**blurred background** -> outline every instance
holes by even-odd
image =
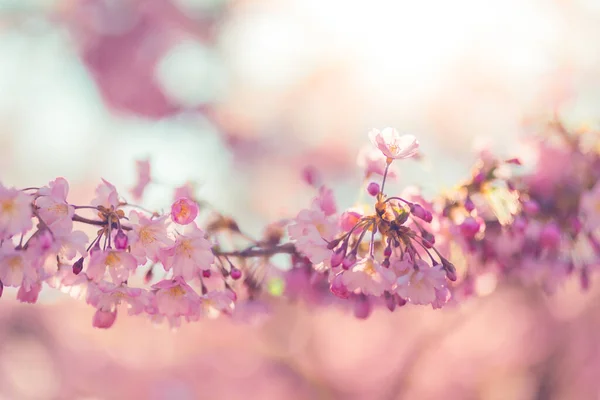
[[[355,160],[369,129],[390,126],[419,136],[423,160],[403,162],[393,189],[417,183],[429,194],[439,193],[466,177],[478,151],[486,147],[508,158],[524,152],[520,140],[557,113],[568,125],[600,128],[600,3],[596,0],[455,0],[421,0],[0,0],[0,178],[5,185],[40,186],[61,175],[71,182],[71,202],[87,203],[101,176],[125,192],[136,182],[135,160],[151,159],[155,184],[148,189],[144,204],[155,209],[171,204],[172,188],[188,181],[198,182],[198,195],[233,217],[249,232],[257,234],[269,222],[295,215],[315,194],[300,178],[303,167],[315,166],[337,194],[341,208],[355,203],[362,177]],[[37,306],[18,304],[8,289],[0,302],[0,399],[352,399],[600,399],[600,367],[598,290],[581,294],[575,282],[552,297],[517,286],[503,286],[487,296],[441,311],[407,307],[392,313],[378,309],[368,321],[358,321],[342,310],[309,308],[301,304],[272,304],[271,317],[257,324],[222,319],[186,325],[175,332],[141,318],[121,316],[110,331],[91,328],[92,308],[65,296],[45,295]]]

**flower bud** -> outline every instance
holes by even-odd
[[[396,297],[389,292],[385,290],[384,294],[385,302],[388,309],[392,312],[394,311],[397,305],[396,298]]]
[[[455,267],[451,262],[444,258],[442,258],[442,265],[448,279],[453,282],[457,280],[456,268]]]
[[[331,267],[334,268],[340,265],[343,261],[345,257],[346,247],[347,246],[342,246],[342,247],[334,252],[331,257]]]
[[[354,314],[356,318],[361,319],[365,319],[369,317],[372,311],[372,307],[371,303],[368,298],[364,295],[360,295],[356,300],[354,304]]]
[[[467,212],[471,212],[475,209],[475,205],[471,199],[470,197],[467,197],[464,203],[464,206]]]
[[[380,186],[378,183],[374,182],[370,182],[368,186],[367,187],[367,192],[372,196],[377,196],[378,193],[379,195],[380,190]]]
[[[210,278],[211,276],[211,270],[202,270],[202,277],[206,278]]]
[[[237,280],[241,278],[242,274],[241,270],[235,267],[232,267],[230,271],[230,275],[232,279]]]
[[[560,243],[561,237],[561,233],[559,227],[555,223],[551,222],[551,223],[546,224],[540,233],[539,240],[541,246],[548,248],[553,248],[557,247]]]
[[[414,216],[426,221],[427,217],[428,211],[424,209],[421,205],[414,203],[410,205],[410,211]]]
[[[116,319],[117,313],[116,307],[113,311],[105,311],[101,309],[97,310],[93,317],[93,326],[97,328],[106,329],[110,328],[114,323]]]
[[[114,239],[115,248],[119,250],[125,250],[128,246],[128,238],[126,234],[124,233],[122,229],[119,229]]]
[[[399,308],[407,304],[407,300],[403,298],[396,294],[395,296],[396,302]]]
[[[385,258],[382,263],[381,265],[385,268],[389,268],[390,264],[390,260],[389,258]]]
[[[431,233],[427,231],[423,231],[422,233],[422,237],[424,241],[423,243],[426,248],[432,248],[435,243],[435,236]]]
[[[356,262],[356,257],[355,253],[351,252],[345,257],[342,263],[342,267],[346,270],[347,270],[353,266]]]
[[[467,238],[472,238],[479,232],[480,228],[480,224],[475,218],[471,217],[467,217],[460,226],[461,234]]]
[[[78,275],[83,269],[84,258],[82,257],[81,257],[73,264],[72,268],[73,274]]]

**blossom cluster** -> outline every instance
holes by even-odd
[[[313,171],[305,170],[304,179],[318,191],[311,205],[289,220],[276,221],[266,227],[263,237],[256,240],[243,232],[234,219],[213,211],[203,229],[196,223],[205,210],[189,185],[176,189],[169,213],[152,212],[126,201],[109,181],[102,180],[89,204],[77,205],[68,201],[69,183],[60,177],[44,186],[19,189],[0,186],[0,297],[5,287],[16,288],[18,300],[35,304],[44,285],[81,297],[96,310],[92,324],[100,329],[113,326],[119,309],[126,309],[129,315],[145,314],[155,321],[165,320],[171,325],[220,315],[241,316],[263,310],[275,297],[324,304],[348,304],[358,318],[367,318],[376,305],[392,310],[407,305],[428,305],[436,309],[477,292],[480,280],[518,279],[522,283],[539,285],[550,292],[575,273],[585,289],[600,257],[600,194],[598,149],[590,148],[580,132],[572,133],[556,122],[551,131],[557,142],[545,138],[536,142],[539,161],[533,173],[519,173],[519,159],[500,160],[484,152],[471,177],[451,193],[428,202],[416,189],[408,188],[398,197],[385,194],[386,180],[397,177],[397,166],[404,159],[418,155],[419,143],[415,137],[389,128],[369,132],[372,144],[360,152],[357,163],[364,173],[365,187],[371,201],[339,211],[332,190],[325,185],[317,187]],[[152,181],[149,161],[137,162],[138,182],[129,192],[137,202]],[[289,261],[287,268],[274,267],[272,256],[286,254]],[[248,243],[240,249],[226,240],[235,236]]]

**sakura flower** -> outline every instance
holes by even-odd
[[[89,278],[95,281],[99,281],[104,278],[105,273],[107,269],[112,279],[115,284],[120,284],[124,282],[128,279],[130,272],[135,270],[138,264],[135,258],[128,252],[117,250],[100,250],[92,253],[90,261],[87,270],[87,274]]]
[[[403,159],[412,157],[418,153],[419,143],[413,135],[400,135],[394,128],[386,128],[382,131],[374,129],[369,132],[369,137],[374,146],[376,146],[387,158],[388,165],[394,159]]]
[[[321,210],[327,217],[336,213],[336,207],[334,195],[332,190],[322,185],[319,190],[318,196],[313,199],[312,208]]]
[[[101,281],[97,283],[90,282],[88,286],[87,299],[87,303],[95,307],[104,311],[111,311],[117,308],[118,305],[124,302],[128,304],[128,311],[129,315],[135,315],[141,313],[149,303],[148,292],[140,288],[133,288],[125,286],[121,286],[105,281]]]
[[[363,211],[359,208],[349,208],[342,213],[340,217],[340,226],[343,231],[350,231],[360,220],[363,215]],[[358,233],[362,232],[362,228],[357,228],[359,229],[355,229],[354,233]]]
[[[386,156],[380,151],[368,145],[366,145],[360,149],[357,159],[357,164],[364,172],[364,178],[368,179],[373,175],[378,175],[382,176],[385,174],[386,164]],[[388,170],[387,178],[397,178],[397,173],[391,166]]]
[[[116,209],[119,204],[119,198],[118,194],[114,185],[103,179],[102,180],[103,183],[97,186],[96,191],[96,197],[92,200],[91,205],[96,206],[101,206],[108,209]]]
[[[450,300],[451,296],[449,289],[446,287],[442,287],[440,288],[436,287],[435,290],[435,299],[432,303],[433,310],[434,309],[439,309],[441,308]]]
[[[132,195],[135,200],[140,200],[143,196],[146,187],[151,181],[150,163],[149,160],[139,160],[135,162],[138,176],[137,179],[138,179],[136,184],[130,191]]]
[[[136,211],[131,211],[129,215],[129,219],[132,228],[128,233],[128,240],[132,255],[135,256],[140,264],[145,263],[147,258],[153,261],[157,261],[160,251],[172,245],[174,241],[168,237],[166,222],[167,216],[151,219],[147,217],[143,214]]]
[[[212,243],[206,239],[204,231],[199,229],[193,222],[185,227],[184,233],[178,235],[173,245],[161,251],[160,257],[164,266],[167,271],[173,269],[174,276],[182,276],[186,281],[190,281],[197,277],[199,273],[203,270],[209,269],[214,260],[214,255],[212,252]]]
[[[435,289],[442,289],[446,283],[444,270],[438,265],[431,267],[423,260],[419,259],[416,262],[417,268],[411,268],[408,272],[397,279],[397,284],[396,293],[403,298],[414,304],[419,304],[424,305],[432,303],[436,300],[436,293]]]
[[[332,240],[337,232],[337,224],[320,210],[302,210],[295,219],[293,224],[288,227],[288,231],[291,239],[294,240],[298,249],[309,258],[312,263],[317,264],[329,259],[332,253],[327,246],[327,241]]]
[[[32,227],[32,213],[31,206],[32,196],[13,188],[9,189],[0,184],[0,241],[17,234],[24,233]]]
[[[382,295],[385,290],[390,290],[397,276],[390,270],[381,266],[377,261],[370,257],[359,260],[351,270],[347,271],[343,274],[343,281],[346,287],[351,291],[359,290],[364,294],[378,296]]]
[[[174,222],[181,225],[186,225],[192,222],[197,217],[198,213],[198,205],[193,201],[186,198],[180,198],[173,203],[171,209],[171,217]]]
[[[596,183],[594,187],[590,191],[586,192],[582,195],[580,206],[580,213],[584,222],[584,229],[588,232],[592,232],[600,228],[600,183]]]
[[[10,246],[5,245],[0,250],[0,281],[3,281],[4,286],[13,287],[25,286],[28,291],[31,287],[31,285],[38,281],[38,272],[39,264],[35,259],[30,252],[23,250],[16,250]]]
[[[201,301],[200,296],[186,283],[182,277],[178,276],[171,280],[163,280],[152,286],[152,288],[155,292],[153,303],[156,313],[168,317],[188,317],[197,315]]]
[[[60,229],[67,231],[72,230],[72,219],[74,212],[74,207],[69,204],[66,199],[69,191],[69,183],[63,178],[59,178],[49,183],[48,187],[41,188],[38,193],[39,195],[34,204],[39,208],[38,212],[43,221],[48,225],[54,225],[53,232]]]

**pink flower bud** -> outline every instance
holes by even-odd
[[[349,253],[344,259],[342,263],[342,265],[343,269],[347,270],[353,266],[356,262],[356,255],[353,253]]]
[[[106,311],[99,309],[96,312],[93,317],[93,326],[97,328],[106,329],[110,328],[114,323],[116,319],[117,313],[116,307],[113,311]]]
[[[435,243],[435,237],[432,233],[425,231],[422,232],[423,243],[426,248],[432,248]]]
[[[341,246],[343,247],[339,249],[334,252],[331,257],[331,267],[334,268],[339,266],[343,261],[345,257],[346,247],[347,246]]]
[[[128,244],[128,238],[126,234],[124,233],[122,229],[119,229],[114,239],[115,248],[119,250],[124,250],[127,248]]]
[[[193,201],[186,198],[180,198],[173,203],[171,209],[171,216],[172,220],[178,224],[182,225],[186,225],[190,223],[197,217],[199,209],[197,204]]]
[[[384,250],[383,255],[384,253],[384,257],[390,257],[392,255],[392,251],[391,244],[388,244]]]
[[[81,257],[73,264],[72,268],[73,274],[78,275],[83,269],[84,258],[82,257]]]
[[[560,243],[561,237],[561,233],[559,227],[555,223],[551,222],[546,224],[540,233],[539,240],[541,246],[548,248],[553,248],[557,247]]]
[[[410,212],[415,216],[423,220],[428,223],[432,221],[432,214],[421,206],[421,205],[414,203],[410,205]]]
[[[367,192],[372,196],[377,196],[380,190],[380,186],[378,183],[374,182],[370,182],[367,187]]]
[[[396,302],[399,308],[407,304],[407,300],[403,298],[396,294],[395,296]]]
[[[330,291],[336,296],[342,299],[346,299],[350,296],[350,292],[344,283],[343,284],[342,274],[339,274],[334,277],[331,283],[330,287]]]
[[[481,185],[486,180],[486,176],[483,172],[479,172],[473,179],[473,183],[476,185]]]
[[[33,304],[37,302],[38,297],[42,287],[40,283],[36,283],[31,285],[30,290],[26,290],[24,286],[20,286],[17,295],[17,299],[22,302],[27,303]]]
[[[237,280],[241,278],[242,274],[241,270],[235,267],[232,267],[230,273],[230,277],[231,275],[232,279]]]
[[[540,207],[538,203],[536,201],[532,200],[528,200],[528,201],[523,202],[522,206],[525,213],[529,215],[535,215],[540,211]]]
[[[354,304],[354,314],[356,318],[361,319],[365,319],[369,317],[372,311],[372,307],[371,303],[367,297],[362,295],[357,298]]]
[[[471,212],[475,209],[475,205],[471,199],[470,197],[467,197],[464,203],[464,206],[467,212]]]
[[[446,259],[442,258],[442,265],[444,270],[445,270],[447,278],[451,281],[453,281],[453,282],[457,280],[456,268],[455,267],[451,262]]]
[[[202,276],[205,278],[210,278],[211,276],[211,270],[202,270]]]
[[[467,238],[472,238],[479,232],[480,228],[480,224],[475,218],[471,217],[467,217],[460,226],[461,234]]]
[[[385,291],[384,294],[385,302],[388,309],[392,312],[394,311],[397,305],[396,298],[396,297],[389,292]]]

